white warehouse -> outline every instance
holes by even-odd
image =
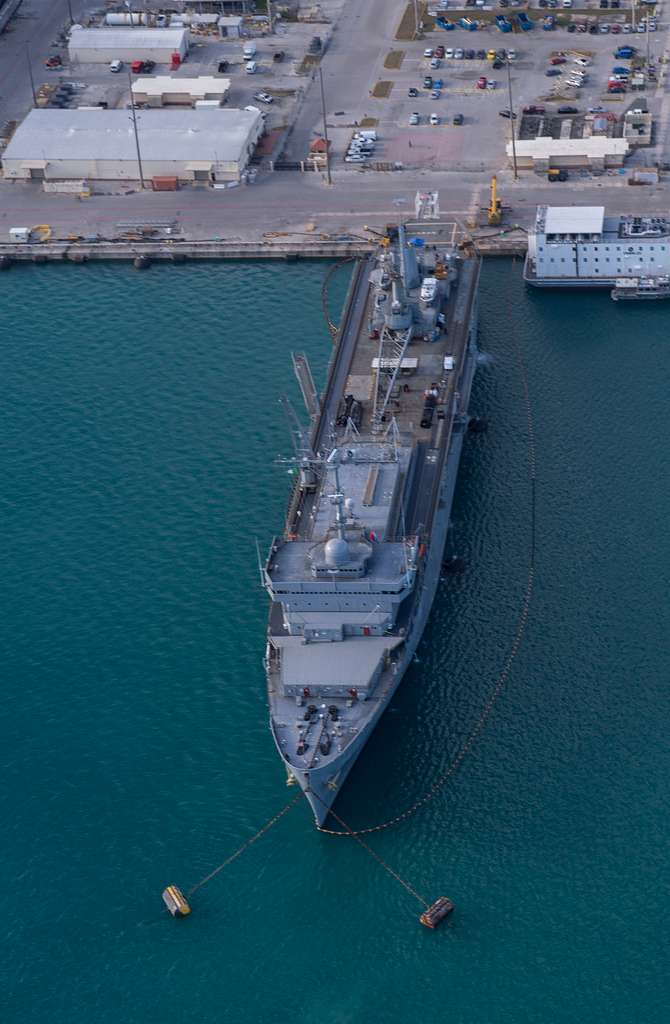
[[[6,179],[133,181],[139,180],[138,158],[131,116],[128,110],[78,109],[33,109],[16,131],[1,158]],[[179,181],[228,182],[240,180],[263,130],[263,117],[259,111],[216,108],[205,109],[142,110],[137,113],[138,138],[144,178],[148,181],[154,177],[176,177]]]
[[[108,27],[102,28],[85,28],[76,25],[71,31],[68,46],[70,62],[91,63],[110,63],[114,60],[132,61],[137,60],[152,60],[157,63],[171,64],[173,53],[178,53],[183,61],[188,51],[190,39],[189,29],[181,28]]]
[[[165,76],[144,76],[132,81],[132,91],[134,102],[151,107],[178,106],[194,106],[195,102],[216,101],[220,106],[224,103],[230,89],[230,79],[207,76],[192,78]]]

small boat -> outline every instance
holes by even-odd
[[[615,286],[610,293],[611,297],[614,301],[627,300],[658,299],[670,297],[670,275],[659,275],[654,277],[636,277],[622,278],[616,281]]]

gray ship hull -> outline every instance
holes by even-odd
[[[386,710],[413,659],[430,614],[440,575],[468,416],[469,401],[476,365],[478,261],[460,262],[457,275],[448,263],[443,277],[459,282],[444,291],[447,313],[437,330],[439,281],[433,277],[424,277],[415,317],[424,317],[419,337],[404,360],[411,334],[406,332],[404,291],[393,292],[393,307],[381,305],[386,323],[393,324],[392,346],[384,350],[373,327],[386,284],[378,278],[368,298],[370,268],[355,277],[337,351],[333,358],[312,442],[315,452],[334,445],[326,469],[335,468],[334,494],[328,494],[330,476],[293,491],[284,539],[276,538],[260,575],[272,599],[266,661],[272,734],[291,781],[299,784],[310,804],[317,824],[322,826],[364,746]],[[386,395],[390,397],[401,364],[419,383],[397,387],[393,418],[389,427],[375,425],[372,407],[361,432],[347,425],[344,441],[336,441],[335,416],[346,391],[369,378],[376,344],[380,346],[372,367],[386,363],[397,366]],[[400,252],[402,283],[412,278],[411,261]],[[325,563],[330,553],[345,554],[342,570],[337,562]],[[438,412],[423,423],[430,403]],[[335,521],[327,508],[336,506]],[[373,531],[383,531],[379,544]]]

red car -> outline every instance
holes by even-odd
[[[532,115],[543,115],[545,112],[545,106],[530,105],[523,108],[522,113]]]
[[[487,79],[485,76],[481,76],[477,81],[476,88],[481,90],[485,90],[487,86]]]
[[[440,59],[444,59],[445,55],[445,49],[443,45],[438,45],[434,52],[434,56]]]
[[[556,56],[551,59],[550,64],[554,66],[560,65],[567,62],[567,58],[560,56]]]
[[[49,69],[56,69],[62,67],[62,60],[60,55],[55,55],[48,58],[45,62],[45,67]]]

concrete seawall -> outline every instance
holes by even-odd
[[[0,264],[6,267],[15,262],[65,262],[82,263],[91,260],[108,260],[140,261],[142,265],[155,261],[180,262],[202,259],[208,260],[337,259],[348,257],[365,257],[376,250],[377,242],[363,239],[323,240],[294,240],[246,242],[238,241],[187,241],[170,239],[139,241],[59,241],[20,243],[0,243]],[[490,237],[474,238],[463,246],[472,246],[480,256],[524,256],[527,246],[525,235],[512,237]]]

